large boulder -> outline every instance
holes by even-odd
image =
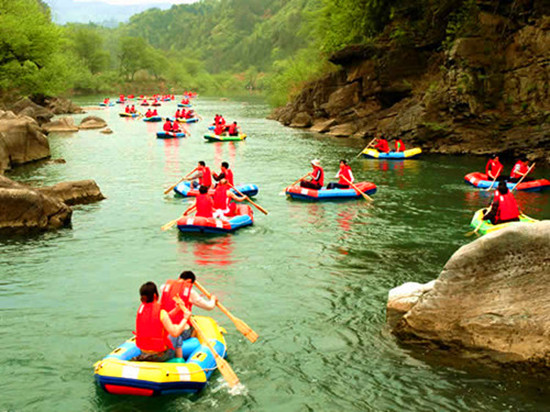
[[[49,122],[54,115],[54,113],[46,108],[39,105],[27,98],[22,98],[15,103],[11,106],[11,110],[19,116],[26,116],[30,117],[34,119],[41,125],[41,124]]]
[[[42,129],[47,133],[56,132],[76,132],[80,129],[75,124],[73,118],[69,117],[64,117],[59,119],[52,121],[42,125]]]
[[[300,128],[304,128],[308,127],[312,125],[312,119],[310,115],[306,112],[300,112],[294,116],[290,125],[290,127]]]
[[[84,111],[82,108],[74,104],[71,100],[63,98],[57,97],[48,97],[44,99],[44,106],[55,114],[72,114],[83,113]]]
[[[90,116],[83,118],[79,126],[80,129],[99,129],[103,128],[107,126],[107,123],[102,118],[95,116]]]
[[[72,209],[60,200],[43,194],[28,187],[12,181],[6,177],[0,176],[0,233],[19,233],[33,231],[40,231],[60,228],[69,225],[72,213]]]
[[[80,181],[62,182],[50,187],[38,188],[36,190],[48,196],[54,197],[68,205],[83,204],[91,203],[105,199],[105,197],[101,192],[98,186],[94,180],[82,180]]]
[[[0,234],[21,233],[54,229],[68,226],[71,221],[72,210],[69,205],[82,204],[98,201],[105,198],[94,181],[90,180],[60,183],[50,187],[34,188],[13,181],[0,175]]]
[[[0,173],[15,165],[21,164],[41,159],[48,158],[50,154],[49,142],[38,125],[33,119],[26,117],[15,118],[0,120]]]
[[[432,288],[421,296],[396,324],[392,332],[405,341],[420,341],[433,342],[443,347],[467,351],[470,356],[475,353],[498,362],[546,368],[550,367],[550,274],[548,257],[550,253],[550,220],[532,224],[518,224],[489,234],[459,249],[447,263]]]

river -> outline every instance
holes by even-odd
[[[204,411],[212,409],[226,411],[385,411],[544,410],[550,403],[548,387],[525,377],[445,366],[446,362],[427,362],[410,350],[399,346],[384,324],[388,290],[407,281],[426,282],[436,277],[452,253],[472,239],[464,236],[474,211],[490,202],[490,194],[473,189],[462,180],[467,172],[484,169],[486,158],[424,155],[420,159],[391,163],[356,158],[351,163],[357,181],[370,180],[379,186],[372,205],[363,200],[314,204],[289,200],[279,194],[283,188],[310,170],[309,160],[321,158],[328,180],[335,174],[339,158],[353,159],[366,142],[355,139],[337,139],[288,128],[265,118],[270,109],[260,100],[239,101],[199,98],[195,108],[206,120],[221,112],[229,120],[236,119],[249,137],[245,142],[206,144],[202,137],[208,121],[193,125],[190,139],[157,141],[153,133],[162,126],[118,117],[119,107],[87,113],[105,118],[114,134],[104,135],[94,131],[50,135],[52,157],[66,159],[66,164],[42,162],[17,168],[8,177],[36,185],[48,185],[67,180],[94,179],[108,199],[98,203],[75,207],[72,227],[39,235],[0,239],[1,371],[2,393],[0,411]],[[159,285],[185,269],[194,270],[201,282],[261,336],[255,344],[249,343],[218,310],[210,313],[228,330],[229,361],[245,386],[236,393],[229,392],[219,373],[214,374],[209,386],[198,395],[149,398],[120,397],[104,393],[94,382],[92,364],[132,335],[141,284],[151,279]],[[236,182],[257,183],[261,189],[255,200],[270,212],[267,216],[255,211],[255,224],[232,235],[208,237],[179,235],[176,228],[163,233],[159,227],[180,215],[188,201],[163,195],[163,190],[195,167],[198,160],[205,160],[215,171],[225,159],[234,170]],[[549,194],[516,194],[525,213],[536,218],[550,217]],[[160,107],[160,115],[174,115],[175,103]],[[99,96],[77,99],[78,104],[93,104],[101,100]],[[550,170],[538,170],[536,176],[550,176]]]

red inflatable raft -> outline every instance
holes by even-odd
[[[465,175],[465,181],[470,184],[477,188],[482,189],[487,189],[491,188],[496,189],[498,182],[493,183],[492,179],[491,179],[485,174],[476,172]],[[531,192],[537,191],[541,191],[550,189],[550,181],[546,179],[537,179],[539,180],[525,181],[521,182],[514,190]],[[517,184],[512,182],[507,182],[507,186],[509,190],[512,190]]]

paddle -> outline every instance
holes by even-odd
[[[498,176],[497,174],[493,180],[489,188],[485,189],[483,189],[481,190],[488,191],[492,190],[494,183],[495,183]]]
[[[225,380],[226,380],[230,387],[234,387],[239,383],[239,379],[226,360],[221,357],[214,348],[212,344],[206,337],[205,333],[201,329],[199,325],[193,317],[190,317],[190,322],[194,329],[197,333],[199,337],[203,342],[211,351],[215,359],[217,367]],[[185,305],[179,296],[175,296],[174,299],[182,311],[185,309]]]
[[[254,343],[258,338],[258,334],[251,329],[246,323],[229,312],[230,311],[217,300],[216,305],[235,325],[238,331],[244,335],[250,342]],[[211,299],[211,294],[197,281],[195,281],[194,284],[207,298]]]
[[[182,215],[181,217],[173,220],[167,223],[160,228],[162,229],[160,230],[165,231],[169,229],[177,223],[177,222],[180,218],[185,216],[193,210],[196,206],[194,203],[193,205],[188,208]]]
[[[535,162],[522,177],[516,184],[512,189],[511,192],[513,192],[517,187],[530,172],[534,167],[536,163],[537,162]]]
[[[176,184],[172,186],[166,190],[165,189],[164,194],[168,194],[171,191],[180,183],[188,177],[198,169],[199,168],[196,168],[190,172],[176,183]]]
[[[300,178],[290,185],[286,187],[283,191],[278,194],[283,195],[284,195],[288,187],[291,187],[295,185],[301,181],[309,175],[309,173]]]
[[[245,197],[245,199],[259,210],[266,215],[268,214],[268,211],[253,201],[247,196],[243,194],[231,184],[228,181],[228,184],[235,192],[241,196]]]
[[[372,143],[377,139],[375,138],[373,139],[372,139],[370,143],[356,156],[356,158],[360,157],[363,152],[370,147]]]
[[[345,181],[349,183],[352,187],[362,195],[366,200],[373,201],[373,199],[360,190],[357,186],[350,181],[344,176],[341,176]]]

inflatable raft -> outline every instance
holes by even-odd
[[[183,132],[170,132],[160,131],[156,133],[158,139],[159,138],[166,139],[175,138],[182,138],[186,137],[186,134]]]
[[[153,116],[151,117],[145,117],[143,120],[143,121],[148,122],[160,122],[162,121],[162,117],[158,116]]]
[[[419,156],[422,152],[420,148],[415,148],[407,150],[403,152],[388,152],[390,153],[379,152],[378,150],[369,148],[370,149],[365,149],[362,153],[363,157],[384,160],[396,160],[411,159]]]
[[[118,116],[123,117],[134,118],[140,116],[140,114],[138,113],[127,113],[123,112],[118,114],[120,115]]]
[[[193,105],[189,104],[178,103],[177,106],[180,107],[190,107]]]
[[[199,121],[199,118],[194,117],[192,118],[182,118],[180,117],[176,119],[178,122],[185,123],[194,123]]]
[[[345,189],[329,189],[323,188],[319,190],[310,189],[297,186],[290,186],[292,187],[287,187],[285,191],[287,195],[294,199],[315,201],[349,199],[356,199],[361,197],[361,194],[353,188]],[[355,184],[362,192],[368,195],[371,195],[375,193],[377,189],[376,185],[370,182],[360,182]]]
[[[229,216],[225,219],[208,218],[200,217],[183,217],[177,221],[177,226],[180,231],[185,232],[212,233],[214,234],[230,233],[236,230],[253,224],[253,213],[250,206],[241,204],[236,204],[236,216]]]
[[[104,107],[111,107],[115,106],[115,104],[111,102],[107,103],[102,103],[104,102],[100,103],[99,102],[99,106]]]
[[[156,107],[161,106],[161,103],[159,102],[155,102],[151,104],[151,106],[155,106]]]
[[[245,134],[240,134],[237,136],[230,136],[216,135],[212,133],[213,134],[205,134],[204,137],[205,138],[207,142],[219,142],[242,141],[246,139],[247,135]]]
[[[478,231],[481,235],[499,230],[507,227],[514,224],[519,223],[534,223],[538,221],[527,216],[522,214],[519,216],[520,220],[519,222],[510,222],[494,225],[488,220],[483,221],[482,218],[484,213],[486,209],[479,209],[474,215],[470,224],[471,227],[475,229],[480,225]]]
[[[477,188],[482,189],[487,189],[491,187],[496,190],[498,182],[492,184],[492,180],[485,174],[477,172],[473,173],[467,174],[464,178],[466,182]],[[515,190],[522,191],[533,192],[538,191],[542,191],[550,189],[550,181],[546,179],[537,179],[539,180],[526,181],[522,182],[517,186]],[[507,182],[507,186],[510,191],[516,186],[517,183]]]
[[[94,365],[94,377],[99,386],[107,392],[120,395],[154,396],[158,395],[197,392],[205,387],[209,378],[216,368],[216,362],[212,353],[202,340],[193,337],[183,342],[183,359],[173,359],[167,362],[138,362],[129,360],[142,353],[135,343],[135,338],[131,338]],[[222,357],[226,357],[227,347],[224,336],[225,330],[221,327],[210,317],[198,316],[192,316],[216,351]]]
[[[187,181],[179,183],[174,189],[174,192],[179,195],[186,197],[196,197],[199,193],[198,189],[191,189],[191,183]],[[238,190],[246,196],[253,197],[257,195],[259,190],[257,185],[253,184],[243,184],[234,186]],[[208,194],[213,195],[214,193],[214,189],[210,189]],[[231,190],[236,193],[232,188]]]

